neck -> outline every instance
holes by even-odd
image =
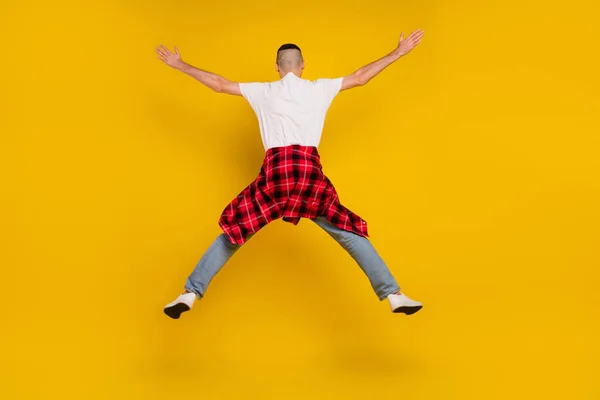
[[[300,73],[295,71],[286,71],[288,72],[284,72],[282,76],[283,77],[288,76],[286,75],[292,74],[297,77],[300,77]]]

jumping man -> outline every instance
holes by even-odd
[[[177,320],[182,313],[191,309],[195,300],[203,297],[210,282],[235,252],[260,229],[272,221],[280,218],[295,225],[303,218],[310,219],[323,229],[349,253],[367,276],[374,291],[380,301],[388,299],[392,312],[410,315],[420,310],[422,304],[403,295],[394,277],[369,240],[366,221],[341,204],[334,186],[324,173],[317,148],[320,142],[326,114],[335,96],[341,91],[364,85],[388,66],[410,52],[421,40],[424,33],[420,29],[413,32],[405,39],[402,33],[397,48],[382,58],[363,67],[348,76],[334,79],[303,80],[301,76],[305,66],[300,48],[293,44],[284,44],[278,49],[275,68],[281,79],[273,82],[238,83],[230,81],[219,75],[196,68],[183,61],[176,46],[173,52],[162,45],[156,49],[159,59],[171,67],[187,74],[216,92],[242,96],[247,100],[257,116],[263,144],[266,152],[260,174],[223,211],[218,222],[223,232],[216,239],[201,258],[185,283],[185,292],[164,308],[165,314]]]

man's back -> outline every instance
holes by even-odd
[[[334,98],[340,90],[343,78],[333,79],[321,79],[314,81],[304,80],[290,72],[278,81],[266,83],[240,83],[240,90],[255,112],[258,118],[263,144],[266,150],[270,148],[286,146],[294,144],[317,147],[320,141],[326,114]]]

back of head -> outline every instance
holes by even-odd
[[[276,68],[280,75],[282,77],[291,72],[300,77],[304,68],[303,57],[300,48],[294,44],[288,43],[281,46],[280,47],[277,52]]]

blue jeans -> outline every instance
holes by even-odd
[[[368,239],[354,233],[339,228],[330,223],[322,216],[311,220],[323,229],[345,249],[359,265],[368,278],[373,289],[379,300],[385,300],[389,294],[400,292],[400,287],[384,262]],[[203,297],[211,281],[223,266],[242,245],[231,243],[225,234],[220,234],[201,258],[186,282],[185,289],[189,292],[195,293],[199,299]],[[248,240],[254,235],[250,234]]]

